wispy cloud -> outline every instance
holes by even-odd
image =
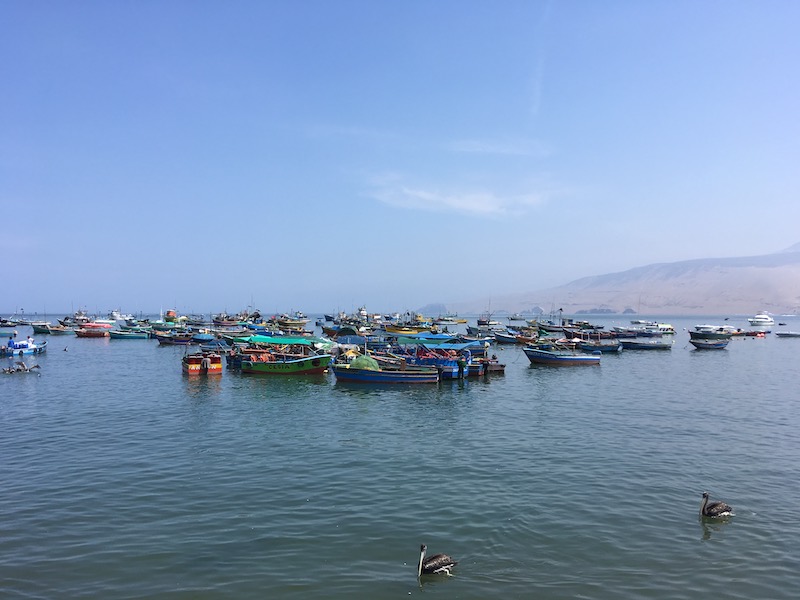
[[[512,195],[503,195],[483,190],[441,190],[428,187],[408,185],[396,177],[387,177],[374,185],[368,195],[384,204],[403,209],[430,212],[453,213],[471,216],[499,218],[522,214],[534,207],[544,204],[548,194],[535,192]]]
[[[523,139],[509,140],[488,140],[466,139],[452,142],[447,145],[448,149],[455,152],[533,157],[545,157],[551,154],[551,150],[548,145],[538,140],[529,140]]]

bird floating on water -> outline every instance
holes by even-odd
[[[436,574],[445,573],[449,576],[452,576],[451,570],[458,562],[446,554],[437,554],[425,559],[427,548],[426,544],[422,544],[420,548],[420,554],[418,566],[418,577],[424,574]]]
[[[7,374],[20,373],[29,373],[41,368],[38,364],[28,367],[23,361],[17,361],[14,366],[2,369],[2,372]]]
[[[722,517],[731,515],[733,511],[732,507],[721,501],[717,501],[709,502],[709,492],[703,492],[702,497],[702,501],[700,509],[700,517]]]

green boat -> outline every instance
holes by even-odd
[[[147,339],[151,336],[148,331],[124,330],[109,330],[109,336],[113,339]]]
[[[261,355],[255,355],[241,362],[241,373],[267,375],[299,375],[323,373],[331,362],[332,356],[328,354],[301,356],[266,353]]]

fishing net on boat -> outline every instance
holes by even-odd
[[[351,367],[355,369],[374,370],[380,370],[379,366],[376,360],[371,357],[361,355],[353,359],[351,363]]]

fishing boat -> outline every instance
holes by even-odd
[[[631,338],[622,338],[620,342],[624,350],[671,350],[673,343],[672,341],[667,341],[657,338],[654,339],[650,338],[645,339]]]
[[[726,339],[723,338],[719,339],[705,339],[699,338],[697,339],[690,339],[690,343],[698,350],[703,350],[722,349],[726,348],[730,341],[730,338]]]
[[[187,375],[193,376],[198,375],[205,375],[209,376],[216,375],[221,375],[223,371],[222,364],[222,360],[220,354],[211,352],[198,352],[185,355],[182,359],[182,372]]]
[[[2,346],[0,346],[0,356],[4,357],[19,356],[29,354],[40,354],[46,352],[47,341],[40,342],[38,343],[29,338],[27,341],[15,341],[11,339]]]
[[[65,316],[63,319],[58,319],[59,323],[64,326],[68,327],[72,327],[81,326],[85,323],[92,321],[84,310],[78,310],[72,315]]]
[[[493,326],[503,326],[498,320],[494,319],[492,313],[488,312],[483,313],[477,318],[476,322],[479,327],[482,326],[488,327]]]
[[[612,353],[619,352],[623,350],[622,344],[619,339],[607,339],[597,339],[581,340],[578,344],[579,348],[586,353],[600,352],[605,353]]]
[[[384,325],[384,329],[387,333],[405,335],[411,335],[431,330],[429,325]]]
[[[494,334],[495,341],[498,343],[507,344],[515,344],[519,343],[518,339],[517,339],[520,334],[518,331],[509,329],[508,331],[495,331]]]
[[[741,329],[737,329],[730,325],[695,325],[694,330],[689,330],[689,335],[693,340],[702,339],[708,340],[719,339],[727,339],[734,335],[742,335],[745,333]]]
[[[51,335],[74,335],[74,328],[61,325],[50,325],[47,329],[47,333]]]
[[[436,318],[432,320],[434,324],[463,324],[467,323],[467,319],[459,318],[457,313],[450,314],[440,315]]]
[[[149,339],[150,335],[149,331],[123,330],[109,330],[109,336],[113,339]]]
[[[347,364],[334,364],[332,369],[337,381],[359,383],[398,384],[411,384],[436,383],[440,380],[438,370],[432,368],[416,367],[408,367],[404,370],[381,368],[376,370],[357,368]]]
[[[788,331],[779,331],[775,333],[775,335],[780,338],[800,338],[800,332]]]
[[[49,328],[53,325],[48,321],[32,321],[30,324],[33,330],[33,334],[49,334]]]
[[[87,322],[81,324],[81,329],[107,329],[105,330],[112,329],[113,325],[103,320],[96,320]]]
[[[412,366],[407,366],[404,361],[394,366],[384,363],[382,367],[374,357],[361,355],[356,357],[349,363],[333,364],[331,368],[337,380],[342,382],[384,384],[411,384],[438,383],[440,378],[438,369],[434,367]]]
[[[158,341],[160,345],[188,345],[194,343],[193,337],[192,333],[166,332],[153,332],[152,334]]]
[[[539,347],[527,346],[522,349],[532,364],[538,364],[560,366],[600,365],[600,354],[586,354],[577,352],[571,349],[561,348],[555,345],[548,344]]]
[[[572,344],[574,344],[584,352],[589,353],[599,352],[606,353],[619,352],[623,349],[620,341],[612,332],[604,332],[597,330],[591,332],[578,330],[568,332],[565,328],[565,338]]]
[[[300,311],[296,311],[291,314],[283,314],[279,316],[273,316],[269,321],[277,324],[281,328],[287,330],[294,330],[303,329],[310,320]]]
[[[81,327],[74,330],[75,336],[83,338],[100,338],[109,337],[109,330],[105,328],[97,327]]]
[[[730,326],[697,325],[694,330],[690,330],[689,333],[691,339],[730,339],[737,331],[736,329]]]
[[[241,373],[265,375],[301,375],[322,373],[327,369],[333,357],[328,354],[302,356],[298,355],[266,352],[260,354],[249,356],[241,361]]]

